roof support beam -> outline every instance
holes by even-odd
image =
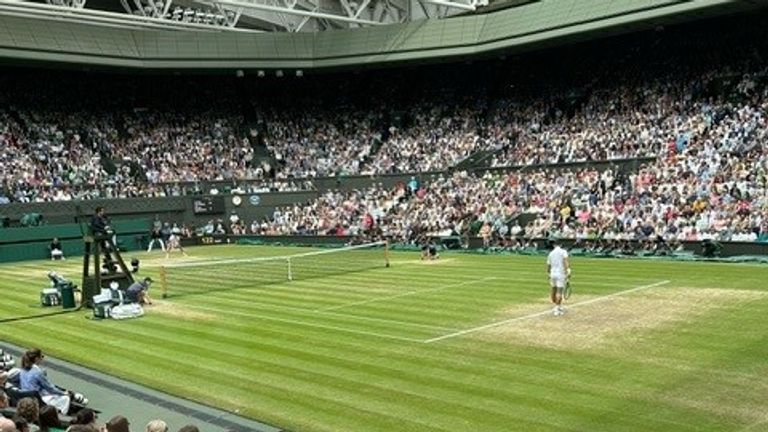
[[[109,12],[84,8],[80,9],[36,3],[24,2],[9,0],[0,0],[0,14],[61,22],[72,22],[81,24],[98,25],[110,27],[135,29],[142,28],[146,29],[183,30],[191,30],[209,32],[231,31],[242,32],[254,32],[254,30],[239,29],[235,27],[215,26],[204,24],[180,22],[158,18]]]
[[[442,6],[470,11],[476,11],[476,6],[474,0],[470,3],[462,3],[454,1],[444,0],[419,0],[423,3],[434,4],[432,5]]]
[[[327,13],[300,9],[276,6],[253,2],[237,0],[213,0],[212,3],[244,8],[245,9],[251,9],[262,10],[271,12],[288,14],[327,20],[374,26],[385,24],[380,22],[351,17],[343,15],[338,15]]]
[[[369,5],[371,0],[363,0],[362,4],[359,5],[358,9],[355,13],[354,16],[355,18],[359,18],[363,11],[365,11],[368,6]]]

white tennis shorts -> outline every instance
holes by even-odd
[[[550,285],[559,289],[560,290],[564,289],[566,285],[566,279],[568,279],[564,276],[551,276],[550,279]]]

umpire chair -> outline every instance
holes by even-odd
[[[84,254],[81,304],[89,308],[93,308],[93,296],[100,294],[102,288],[109,288],[112,282],[117,282],[120,289],[124,290],[134,282],[132,274],[129,270],[113,240],[113,233],[90,234],[84,236]],[[93,257],[93,273],[90,272],[90,265],[91,257]],[[104,262],[100,261],[103,253]]]

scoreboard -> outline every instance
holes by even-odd
[[[210,215],[225,214],[225,204],[224,197],[220,196],[206,196],[204,197],[197,197],[193,199],[193,213],[197,215]]]

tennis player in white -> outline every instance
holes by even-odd
[[[564,311],[561,304],[565,287],[571,272],[568,253],[560,247],[559,242],[556,240],[551,243],[554,246],[547,259],[547,268],[550,280],[551,292],[551,299],[554,304],[553,315],[558,316],[563,315]]]

